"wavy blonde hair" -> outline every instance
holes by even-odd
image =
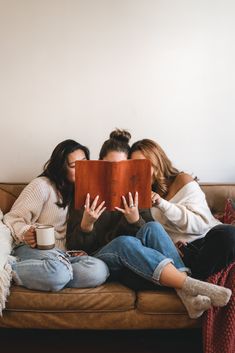
[[[181,172],[173,166],[172,162],[169,159],[166,154],[160,146],[160,145],[152,140],[148,139],[144,139],[136,142],[131,147],[129,156],[131,157],[131,154],[136,151],[140,151],[146,159],[150,160],[153,168],[153,183],[157,188],[157,192],[162,196],[167,196],[168,190],[169,182],[175,179],[176,176]]]

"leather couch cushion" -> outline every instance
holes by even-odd
[[[77,289],[71,288],[67,288],[57,292],[43,292],[31,290],[18,286],[11,286],[11,293],[8,299],[7,306],[7,310],[18,311],[27,311],[66,312],[83,311],[90,312],[109,311],[113,312],[118,311],[124,311],[132,309],[135,307],[135,303],[136,297],[134,292],[123,285],[113,282],[94,288]]]
[[[10,184],[0,183],[0,208],[4,214],[8,212],[11,208],[12,204],[14,203],[16,199],[19,195],[21,191],[22,191],[26,184]]]
[[[174,313],[179,314],[185,313],[186,311],[184,306],[174,290],[165,288],[160,290],[152,291],[139,291],[137,294],[137,309],[143,313],[148,314],[166,313],[170,314]]]

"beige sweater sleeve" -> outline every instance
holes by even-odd
[[[22,234],[29,229],[31,225],[35,224],[42,210],[44,204],[47,198],[47,194],[44,181],[40,178],[35,178],[31,183],[26,186],[22,192],[13,205],[10,211],[4,216],[3,220],[5,224],[9,227],[13,236],[18,242],[22,240]]]
[[[177,227],[177,229],[182,231],[183,233],[200,234],[207,230],[210,222],[210,215],[208,215],[208,210],[201,206],[191,204],[191,205],[174,204],[163,199],[158,207],[168,219],[172,223]]]
[[[208,231],[208,229],[219,223],[212,215],[208,205],[205,198],[205,194],[201,191],[200,187],[194,182],[193,182],[186,185],[180,192],[177,196],[170,201],[164,200],[163,198],[158,206],[151,209],[152,214],[155,220],[161,221],[163,217],[167,223],[173,227],[179,232],[184,233],[199,235],[204,233]]]

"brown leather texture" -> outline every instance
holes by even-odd
[[[199,327],[201,326],[201,320],[190,319],[187,314],[167,314],[162,313],[154,315],[144,314],[137,310],[132,309],[127,311],[119,312],[61,312],[57,311],[53,312],[46,312],[28,311],[24,312],[10,311],[5,310],[3,315],[0,319],[0,327],[12,328],[39,329],[96,329],[94,330],[123,329],[185,329]]]
[[[17,286],[12,286],[10,296],[7,305],[7,309],[10,311],[29,311],[60,312],[108,312],[119,311],[121,312],[130,310],[134,308],[136,299],[135,292],[120,284],[113,282],[94,288],[77,289],[73,288],[67,288],[57,292],[43,292],[32,290]]]
[[[26,185],[27,184],[22,183],[16,184],[18,183],[13,183],[9,184],[5,183],[0,183],[0,208],[4,214],[8,212],[16,199],[19,195],[20,193]]]
[[[187,314],[183,305],[173,290],[162,288],[155,291],[140,291],[136,293],[124,286],[118,283],[107,283],[99,287],[87,289],[74,289],[68,288],[56,293],[35,291],[16,286],[11,286],[11,293],[8,299],[7,307],[0,319],[0,327],[23,328],[60,329],[177,329],[199,327],[201,324],[201,320],[190,319]],[[210,206],[214,212],[218,212],[223,211],[225,202],[228,197],[235,199],[235,184],[221,185],[217,184],[206,184],[201,186],[205,193]],[[25,185],[24,183],[13,184],[0,183],[0,208],[5,212],[9,211],[10,207]]]
[[[92,202],[96,196],[99,195],[99,201],[105,201],[105,206],[107,210],[115,210],[115,206],[123,208],[122,196],[124,195],[128,202],[129,198],[128,192],[131,192],[133,196],[137,190],[138,192],[138,200],[139,208],[150,208],[152,204],[151,199],[151,165],[149,161],[144,159],[140,160],[125,160],[117,162],[101,161],[77,161],[75,166],[76,170],[75,191],[75,208],[80,209],[84,207],[87,193],[89,193]]]
[[[151,291],[139,291],[137,294],[137,309],[143,313],[152,315],[159,314],[186,314],[186,310],[182,304],[182,303],[178,296],[176,296],[174,289],[160,289],[162,290]]]

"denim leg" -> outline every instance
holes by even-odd
[[[160,223],[156,222],[148,222],[137,232],[136,237],[141,240],[142,244],[147,247],[149,247],[158,251],[163,254],[167,258],[172,259],[173,264],[178,270],[183,271],[190,272],[189,268],[186,267],[179,254],[171,238]]]
[[[27,288],[32,289],[46,291],[58,291],[61,289],[73,278],[72,267],[67,257],[64,252],[58,249],[44,250],[32,249],[26,245],[22,245],[13,250],[13,255],[17,257],[18,260],[12,264],[13,274],[16,283]]]
[[[89,288],[98,286],[104,283],[109,275],[109,270],[106,264],[101,260],[94,257],[88,256],[79,256],[75,257],[70,257],[69,259],[72,265],[73,273],[73,279],[65,287],[82,288]]]
[[[165,266],[168,263],[172,262],[172,260],[166,258],[160,253],[153,249],[143,246],[140,240],[135,237],[129,236],[119,236],[113,240],[94,255],[98,258],[104,261],[108,266],[111,274],[114,274],[126,267],[134,272],[150,281],[158,280],[154,274],[154,272],[158,265],[164,261]]]
[[[189,271],[184,265],[173,243],[169,236],[165,236],[165,234],[160,227],[156,226],[155,222],[151,222],[144,225],[138,233],[138,237],[122,236],[117,237],[95,254],[95,256],[106,262],[112,274],[113,273],[117,272],[126,267],[142,277],[146,278],[148,280],[159,284],[160,275],[163,269],[167,264],[172,263],[181,271]],[[157,238],[160,233],[159,240],[155,240],[154,237]]]

